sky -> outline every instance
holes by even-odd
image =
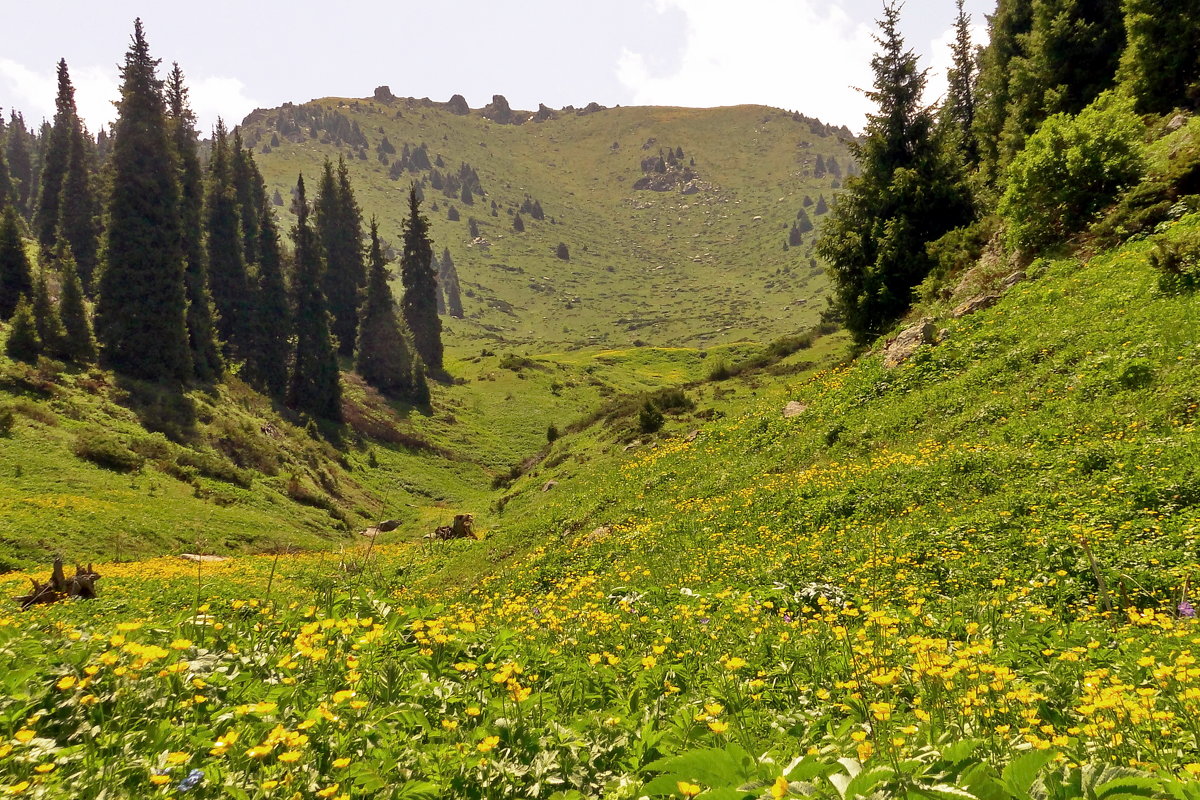
[[[874,26],[883,0],[442,0],[435,2],[344,0],[339,3],[211,0],[207,3],[43,0],[7,9],[5,47],[0,53],[0,108],[21,110],[30,126],[53,116],[56,61],[67,59],[81,116],[93,131],[114,119],[121,63],[136,17],[142,17],[152,54],[163,61],[163,72],[175,61],[184,71],[201,130],[208,131],[220,115],[233,125],[254,109],[328,96],[365,97],[384,84],[396,95],[446,100],[458,92],[476,109],[502,93],[513,108],[607,105],[677,105],[703,107],[755,103],[790,109],[860,131],[871,105],[856,89],[869,88]],[[927,100],[934,101],[943,93],[954,14],[954,0],[908,0],[903,11],[903,34],[931,73]],[[994,0],[966,0],[978,43],[985,39],[985,14],[994,10]]]

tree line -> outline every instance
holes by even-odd
[[[877,26],[873,88],[866,92],[876,107],[854,152],[862,174],[851,177],[823,229],[817,250],[828,264],[834,285],[831,311],[863,346],[886,331],[911,307],[917,287],[931,275],[944,275],[976,259],[988,241],[999,234],[1008,248],[1034,254],[1082,230],[1125,187],[1138,179],[1136,151],[1145,129],[1144,117],[1194,109],[1200,100],[1200,1],[1184,0],[1000,0],[989,19],[989,42],[979,49],[971,42],[969,17],[958,0],[952,65],[946,95],[931,107],[923,101],[927,75],[899,32],[901,4],[888,1]]]
[[[232,373],[299,412],[334,421],[341,418],[341,362],[344,358],[370,384],[388,395],[415,404],[429,403],[429,379],[443,374],[438,272],[454,271],[448,255],[436,260],[416,186],[411,189],[399,266],[405,295],[397,305],[389,286],[388,251],[373,220],[365,227],[344,160],[325,162],[311,202],[301,174],[294,192],[291,250],[285,249],[262,174],[236,128],[230,133],[219,120],[205,157],[179,64],[161,79],[139,19],[122,66],[117,118],[111,132],[92,137],[79,118],[67,63],[59,61],[55,118],[34,138],[16,111],[0,130],[0,319],[9,323],[6,351],[12,358],[32,362],[43,356],[84,365],[97,363],[127,377],[182,386],[219,383]],[[26,233],[35,241],[36,256],[25,247]]]

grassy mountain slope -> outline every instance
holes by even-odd
[[[534,352],[589,344],[621,348],[640,340],[657,345],[707,345],[742,340],[763,341],[812,326],[828,281],[810,253],[815,233],[807,233],[801,246],[784,251],[788,231],[807,197],[833,199],[836,176],[814,177],[817,158],[835,158],[843,169],[850,163],[845,135],[789,113],[756,105],[716,109],[618,108],[520,125],[499,125],[474,113],[460,116],[429,102],[334,99],[250,114],[242,125],[246,141],[271,152],[256,157],[270,187],[286,201],[300,171],[314,179],[324,159],[345,155],[364,213],[379,217],[382,235],[397,243],[409,182],[429,177],[430,170],[406,172],[394,181],[376,151],[385,136],[394,147],[427,145],[430,161],[440,155],[451,173],[465,161],[475,168],[488,195],[468,206],[428,187],[426,208],[437,252],[448,246],[463,282],[466,320],[448,320],[450,346],[468,350],[491,342],[534,346]],[[680,148],[706,188],[693,195],[632,189],[643,173],[641,161],[665,148]],[[336,115],[357,126],[367,140],[365,160],[322,127],[293,133],[288,124],[298,113]],[[513,232],[512,215],[528,196],[539,201],[547,218],[539,222],[524,213],[525,233]],[[474,216],[488,247],[472,245],[467,222]],[[558,260],[554,250],[559,242],[569,245],[570,261]],[[452,204],[461,215],[457,223],[447,219]],[[814,205],[805,212],[817,223]]]
[[[770,371],[690,390],[698,405],[649,440],[621,433],[605,420],[564,437],[485,519],[486,542],[366,544],[335,565],[308,557],[239,560],[187,578],[167,563],[114,571],[101,601],[42,610],[6,623],[5,666],[29,688],[0,702],[14,739],[6,777],[58,786],[135,789],[203,770],[202,796],[252,796],[273,780],[312,794],[558,798],[866,796],[1026,798],[1196,796],[1199,761],[1195,619],[1187,606],[1198,561],[1200,332],[1197,295],[1163,296],[1147,261],[1154,241],[1138,241],[1093,258],[1041,261],[994,307],[960,319],[943,318],[944,338],[890,371],[876,352],[845,366],[812,372],[825,344],[794,354]],[[122,720],[122,737],[71,738],[97,718]],[[1200,233],[1200,215],[1190,215],[1155,236],[1168,240]],[[95,757],[112,766],[102,784],[85,777]],[[125,645],[111,638],[131,615],[141,621]],[[163,606],[164,596],[193,606],[182,614]],[[52,756],[57,767],[39,777],[33,768]],[[781,413],[793,401],[806,406],[797,417]]]

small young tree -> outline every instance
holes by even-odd
[[[46,270],[42,268],[35,283],[32,309],[39,340],[44,352],[51,357],[60,359],[67,358],[66,333],[58,309],[51,296]]]
[[[570,254],[568,246],[565,243],[561,242],[555,247],[555,254],[558,259],[565,261],[570,261]]]
[[[41,352],[41,343],[39,338],[31,304],[23,294],[18,299],[12,319],[8,338],[6,344],[5,352],[12,359],[29,363],[36,363]]]
[[[97,355],[97,350],[81,279],[78,273],[74,259],[69,248],[60,246],[57,259],[61,273],[62,286],[60,300],[60,314],[64,331],[63,346],[63,353],[65,357],[79,364],[87,364],[95,362]]]
[[[0,320],[7,320],[14,315],[20,296],[31,296],[33,289],[32,271],[22,239],[20,223],[15,206],[9,205],[4,208],[0,221]]]
[[[525,230],[525,226],[520,214],[518,213],[514,215],[512,223],[514,231],[518,233],[523,233]]]

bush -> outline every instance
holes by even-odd
[[[132,472],[141,469],[144,463],[144,458],[132,450],[110,433],[96,429],[86,429],[78,435],[74,444],[73,451],[77,457],[91,462],[99,466],[121,472]]]
[[[729,379],[733,374],[729,362],[725,359],[719,359],[711,366],[708,376],[708,380],[715,382],[723,381]]]
[[[1008,169],[1006,190],[1000,202],[999,213],[1007,223],[1009,246],[1037,250],[1085,228],[1096,213],[1113,200],[1121,189],[1138,181],[1144,169],[1141,141],[1145,128],[1134,112],[1132,100],[1107,91],[1075,117],[1064,114],[1053,115],[1045,121]]]
[[[1159,275],[1158,281],[1160,290],[1167,294],[1182,294],[1200,289],[1200,235],[1194,234],[1171,241],[1159,241],[1149,255],[1149,262]]]
[[[643,404],[639,412],[639,429],[641,433],[646,434],[657,432],[662,428],[665,421],[664,417],[662,413],[652,400],[647,399]]]
[[[14,428],[15,424],[15,415],[12,407],[7,405],[0,408],[0,436],[8,436]]]
[[[547,430],[547,439],[548,443],[553,443],[560,437],[560,433],[555,424],[550,424]]]

